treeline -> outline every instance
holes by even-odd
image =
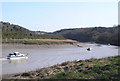
[[[119,38],[120,35],[118,31],[120,31],[120,26],[115,26],[117,27],[108,27],[110,28],[100,27],[86,28],[81,28],[69,29],[65,29],[58,31],[54,32],[54,34],[62,35],[64,37],[68,39],[76,40],[82,42],[93,42],[105,44],[119,45],[120,47],[120,45],[119,41],[120,43]]]
[[[39,34],[35,33],[37,31],[31,31],[25,28],[18,25],[16,25],[4,22],[1,22],[2,28],[2,38],[5,39],[64,39],[64,37],[60,35],[52,34]],[[40,33],[40,31],[38,32]]]

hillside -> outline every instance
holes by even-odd
[[[70,39],[75,40],[81,42],[93,42],[105,44],[109,44],[116,45],[120,46],[119,39],[120,34],[117,32],[120,30],[120,26],[114,27],[99,27],[83,28],[79,28],[67,29],[63,29],[58,31],[52,32],[54,33],[49,33],[42,31],[30,31],[30,30],[20,26],[4,22],[0,22],[2,23],[2,38],[5,39]]]
[[[45,33],[47,32],[39,31],[30,31],[30,30],[18,25],[11,24],[7,22],[0,22],[2,25],[2,38],[5,39],[63,39],[65,38],[60,35],[50,34]]]
[[[106,44],[110,44],[108,43],[115,45],[120,45],[119,41],[118,36],[120,36],[120,34],[117,32],[120,30],[120,26],[116,27],[111,27],[107,28],[103,27],[99,27],[85,28],[81,28],[67,29],[63,29],[52,33],[54,34],[61,35],[66,38],[69,39],[76,40],[82,42],[94,42]]]

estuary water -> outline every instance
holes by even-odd
[[[66,61],[81,60],[93,58],[101,58],[110,56],[114,56],[118,55],[118,48],[117,46],[105,45],[92,44],[86,43],[87,44],[83,44],[79,47],[75,45],[71,45],[67,44],[63,45],[32,45],[16,44],[3,44],[2,47],[2,57],[0,61],[2,61],[2,74],[11,74],[25,72],[33,70],[36,70],[42,68],[51,66],[57,64],[59,64]],[[26,60],[7,60],[6,57],[9,53],[13,53],[14,52],[17,51],[21,53],[28,54],[28,59]],[[90,47],[91,48],[93,49],[90,51],[85,50]]]

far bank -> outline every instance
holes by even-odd
[[[70,44],[77,43],[77,41],[68,39],[63,39],[65,40],[61,39],[62,40],[58,39],[2,39],[2,43],[4,44],[4,43],[8,44],[6,43],[11,44],[15,44],[13,43],[20,44],[36,44],[40,45],[47,44],[47,45],[52,44]]]

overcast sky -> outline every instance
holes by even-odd
[[[118,23],[118,2],[111,0],[109,1],[111,2],[105,1],[107,2],[94,2],[94,0],[90,2],[85,1],[87,2],[3,2],[2,5],[2,21],[8,22],[22,26],[31,30],[40,31],[45,31],[50,32],[55,31],[60,29],[69,28],[87,27],[104,26],[108,27],[110,26],[117,25]]]

